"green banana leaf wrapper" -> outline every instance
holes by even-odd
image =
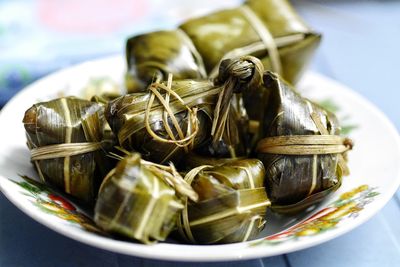
[[[266,170],[265,188],[272,203],[272,209],[285,213],[297,212],[321,201],[329,194],[339,188],[341,184],[342,174],[338,165],[340,155],[336,153],[314,154],[306,152],[310,149],[307,145],[298,154],[284,153],[274,154],[273,152],[265,153],[259,149],[262,139],[257,146],[257,158],[263,162]],[[339,139],[340,129],[336,116],[321,107],[302,97],[286,82],[274,73],[266,72],[264,76],[264,86],[270,95],[263,126],[266,137],[282,137],[288,138],[305,135],[313,137],[313,135],[331,138],[330,134]],[[322,130],[318,127],[313,119],[312,114],[321,122]]]
[[[166,80],[169,74],[173,74],[174,79],[197,79],[206,78],[206,72],[199,67],[202,63],[201,57],[197,54],[195,49],[186,35],[180,31],[158,31],[132,37],[127,40],[126,47],[126,57],[128,68],[126,76],[126,83],[128,92],[144,91],[150,83],[157,79]]]
[[[218,76],[213,80],[215,85],[222,85],[222,90],[219,96],[214,109],[214,115],[213,128],[211,132],[212,138],[211,145],[202,147],[194,152],[204,156],[220,158],[238,158],[248,156],[251,151],[251,137],[255,137],[254,131],[259,129],[256,127],[251,127],[249,118],[244,99],[250,92],[259,90],[262,81],[263,67],[261,63],[257,58],[250,56],[245,56],[231,59],[225,59],[219,63]]]
[[[211,73],[220,60],[227,57],[234,57],[246,55],[252,55],[258,57],[262,62],[266,70],[274,70],[269,52],[261,38],[256,25],[258,24],[269,32],[278,51],[279,57],[281,64],[281,75],[289,82],[294,83],[298,80],[311,56],[319,44],[321,36],[306,25],[287,0],[247,0],[242,7],[232,9],[219,11],[200,18],[190,20],[180,26],[192,40],[202,57],[208,73]],[[243,11],[243,7],[249,10],[259,23],[253,22],[246,15]]]
[[[231,158],[225,158],[221,157],[219,158],[207,156],[203,156],[203,155],[197,153],[191,152],[185,158],[182,162],[181,166],[180,166],[182,170],[187,170],[189,171],[194,168],[204,165],[218,166],[221,165],[238,161],[239,160],[243,160],[247,158],[245,157]]]
[[[172,81],[172,75],[169,76],[168,81],[152,83],[148,88],[148,92],[142,92],[134,93],[120,97],[108,103],[106,110],[106,117],[121,146],[128,151],[136,151],[141,153],[145,159],[163,164],[169,161],[176,163],[187,153],[194,150],[203,155],[219,157],[234,157],[247,155],[249,151],[246,146],[248,118],[241,96],[242,92],[261,82],[261,75],[254,75],[256,66],[252,60],[257,59],[248,57],[233,59],[228,59],[221,62],[218,76],[213,81],[207,80],[178,80]]]
[[[166,74],[171,73],[177,78],[188,79],[202,78],[206,76],[215,77],[220,60],[248,55],[253,55],[261,60],[266,70],[270,70],[280,73],[282,77],[291,83],[297,82],[320,42],[321,36],[304,23],[287,0],[249,0],[237,8],[218,11],[199,18],[191,19],[179,26],[177,31],[164,31],[145,34],[128,39],[126,46],[126,53],[128,68],[126,85],[129,92],[144,90],[149,83],[155,77],[161,77],[165,79]]]
[[[226,158],[224,157],[234,158],[241,157],[249,154],[248,142],[247,139],[248,123],[248,119],[246,111],[241,103],[237,105],[230,105],[228,113],[229,111],[228,121],[226,124],[224,133],[218,141],[214,142],[213,141],[208,127],[205,131],[207,138],[204,144],[198,146],[193,150],[197,153],[204,156],[220,158]],[[223,126],[217,126],[222,128]]]
[[[185,207],[181,213],[178,222],[178,231],[185,240],[192,243],[205,244],[242,242],[256,237],[264,227],[266,222],[265,218],[266,214],[266,210],[270,203],[263,186],[264,182],[265,171],[263,165],[259,160],[253,159],[244,159],[226,163],[217,166],[205,165],[195,168],[186,174],[185,179],[199,195],[199,202],[186,201]]]
[[[50,184],[60,189],[84,202],[93,204],[100,184],[103,178],[112,167],[112,160],[107,159],[105,150],[108,146],[103,142],[104,127],[105,123],[104,108],[99,104],[73,97],[65,97],[46,102],[37,103],[27,110],[23,119],[27,140],[27,145],[31,150],[32,160],[42,181]]]
[[[118,138],[120,145],[126,150],[140,152],[145,159],[163,164],[170,161],[174,162],[178,162],[185,153],[185,148],[174,143],[161,142],[150,135],[146,127],[145,120],[145,113],[150,97],[151,93],[135,93],[120,97],[113,101],[109,102],[106,108],[106,117],[113,131]],[[185,101],[185,105],[178,101],[172,97],[169,105],[183,133],[187,133],[188,128],[190,125],[190,113],[186,107],[192,108],[197,107],[198,132],[193,140],[193,147],[197,147],[205,143],[209,136],[212,118],[212,109],[215,104],[218,92],[209,81],[183,81],[172,82],[172,89]],[[170,139],[163,121],[167,121],[172,130],[174,138],[179,139],[180,137],[169,116],[167,120],[163,120],[164,113],[165,109],[160,101],[156,100],[150,112],[149,123],[153,132],[157,133],[157,135],[166,139]],[[186,149],[191,149],[189,145]]]
[[[174,189],[162,179],[164,175],[163,170],[144,164],[141,160],[139,153],[135,153],[127,156],[118,163],[115,169],[110,172],[104,180],[101,186],[95,208],[95,220],[96,224],[108,232],[114,233],[131,238],[146,244],[164,240],[175,227],[178,214],[183,207],[181,200],[177,197]]]

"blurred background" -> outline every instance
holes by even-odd
[[[8,1],[0,0],[0,105],[4,105],[7,100],[17,91],[34,80],[58,69],[87,60],[115,54],[124,53],[125,41],[128,36],[139,33],[159,29],[172,28],[186,18],[196,15],[204,14],[208,11],[228,6],[233,6],[242,1],[235,0],[224,0],[220,1],[206,0],[199,1],[127,0],[115,0],[111,1],[101,0],[39,0],[35,1],[25,0],[16,0]]]

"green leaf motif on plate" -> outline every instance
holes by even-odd
[[[307,219],[297,224],[282,232],[272,235],[260,240],[250,243],[250,246],[267,245],[272,245],[279,244],[291,240],[297,240],[304,237],[316,235],[335,228],[344,221],[348,219],[357,217],[367,204],[371,203],[375,197],[379,195],[375,188],[367,185],[362,185],[342,194],[333,202]]]
[[[57,194],[51,189],[45,185],[38,182],[26,176],[20,176],[25,180],[21,181],[17,181],[9,180],[17,184],[22,190],[23,188],[22,194],[29,197],[29,199],[33,204],[35,206],[47,214],[53,215],[67,222],[80,227],[88,231],[100,234],[104,234],[102,232],[94,223],[90,218],[81,212],[70,202],[63,197]]]
[[[345,115],[338,118],[341,126],[341,135],[346,135],[350,134],[353,130],[357,129],[359,127],[357,125],[349,122],[349,116]],[[317,101],[318,104],[328,111],[337,114],[341,109],[335,102],[330,99],[326,99],[321,101]]]

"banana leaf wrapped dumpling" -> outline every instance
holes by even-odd
[[[267,70],[271,70],[280,74],[289,82],[294,83],[298,80],[310,58],[318,46],[321,38],[320,34],[316,33],[305,24],[287,0],[247,0],[244,4],[234,9],[223,10],[198,18],[193,19],[183,23],[180,27],[190,38],[202,56],[207,72],[212,76],[217,72],[215,68],[222,59],[248,55],[253,55],[260,59]]]
[[[245,126],[247,118],[243,106],[231,104],[233,97],[261,79],[254,76],[256,66],[245,57],[239,59],[222,62],[219,76],[212,81],[206,80],[184,80],[172,81],[172,74],[166,82],[154,82],[148,88],[148,92],[139,92],[120,97],[110,102],[106,108],[106,118],[118,139],[121,146],[127,150],[140,152],[144,158],[159,163],[165,163],[169,161],[178,162],[186,152],[203,147],[203,151],[209,152],[216,156],[235,155],[242,155],[246,153],[244,137]]]
[[[206,78],[206,75],[202,60],[191,42],[185,34],[178,29],[173,31],[159,31],[135,36],[128,39],[126,45],[126,57],[128,69],[126,77],[126,84],[129,92],[143,91],[151,82],[157,79],[166,80],[169,74],[173,75],[175,79],[195,79]]]
[[[343,154],[352,147],[351,140],[340,136],[340,129],[336,116],[321,107],[302,97],[292,89],[290,85],[271,72],[266,72],[264,76],[264,87],[270,91],[270,98],[265,118],[264,131],[266,135],[264,139],[260,140],[257,146],[257,157],[263,162],[266,169],[266,175],[265,186],[272,203],[272,208],[279,212],[295,212],[317,203],[322,200],[330,193],[338,189],[341,184],[342,175],[348,175],[348,169]]]
[[[121,146],[128,151],[137,151],[141,153],[144,158],[159,163],[165,163],[169,161],[179,161],[185,150],[189,151],[194,147],[204,142],[206,138],[204,135],[210,122],[211,110],[210,103],[214,102],[217,92],[206,91],[206,88],[210,88],[210,83],[206,82],[186,81],[174,82],[170,86],[173,87],[176,94],[171,96],[164,84],[158,83],[152,84],[149,88],[155,90],[148,93],[136,93],[123,96],[109,103],[106,108],[106,117]],[[194,96],[202,91],[210,94],[202,98],[194,99]],[[199,132],[199,125],[205,128]],[[167,104],[163,99],[170,98]],[[202,107],[199,112],[196,107]],[[154,97],[156,93],[160,98]],[[157,94],[161,87],[160,94]],[[168,91],[161,91],[164,89]]]
[[[219,63],[225,59],[251,55],[260,59],[265,68],[279,73],[289,82],[294,83],[298,80],[304,69],[320,42],[321,35],[315,32],[303,22],[287,0],[249,0],[237,8],[218,11],[199,18],[189,20],[181,25],[174,31],[162,31],[145,34],[130,38],[127,42],[126,53],[128,68],[126,85],[129,92],[143,91],[155,76],[165,80],[168,73],[172,73],[177,79],[193,79],[217,76]]]
[[[100,227],[109,232],[117,233],[144,243],[150,243],[165,240],[168,235],[175,227],[178,213],[183,207],[179,192],[196,200],[198,196],[183,180],[173,167],[161,166],[143,161],[138,153],[134,153],[123,158],[118,164],[107,176],[101,186],[97,202],[95,208],[95,221]]]
[[[26,132],[28,146],[31,151],[31,159],[35,166],[42,181],[54,185],[69,194],[87,203],[93,203],[102,179],[111,168],[112,161],[106,158],[104,150],[106,144],[102,142],[105,120],[103,107],[96,103],[72,97],[65,97],[46,102],[37,103],[26,111],[23,121]]]
[[[265,222],[266,210],[270,203],[263,186],[265,173],[263,165],[259,160],[253,159],[245,159],[241,160],[231,160],[221,165],[217,166],[204,165],[193,169],[187,173],[184,179],[189,183],[198,194],[199,198],[198,202],[186,201],[185,207],[181,212],[178,222],[178,231],[185,240],[192,243],[206,244],[221,243],[230,243],[246,241],[251,239],[258,235],[265,226]]]

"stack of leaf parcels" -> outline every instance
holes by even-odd
[[[130,92],[145,90],[148,84],[156,77],[165,80],[170,73],[178,79],[195,79],[211,77],[217,77],[219,62],[224,59],[250,55],[254,56],[260,59],[265,68],[280,74],[287,80],[293,83],[297,81],[315,50],[318,46],[321,38],[320,34],[314,32],[306,25],[286,0],[248,0],[241,6],[237,8],[219,11],[199,18],[192,19],[184,23],[176,31],[160,31],[132,37],[127,41],[126,50],[126,56],[128,65],[127,80],[127,87]]]
[[[342,176],[349,174],[346,164],[346,153],[352,146],[351,141],[340,136],[340,129],[336,117],[319,106],[300,96],[289,84],[297,81],[318,44],[321,37],[304,24],[286,0],[248,0],[241,7],[221,11],[183,23],[178,30],[155,32],[133,37],[128,40],[126,54],[128,66],[126,84],[129,94],[117,97],[113,94],[92,96],[93,102],[72,97],[62,98],[36,104],[27,110],[23,120],[32,160],[42,181],[53,185],[94,208],[95,222],[105,231],[130,238],[146,244],[165,240],[171,232],[179,233],[181,238],[191,243],[204,244],[241,242],[256,238],[267,224],[267,209],[280,213],[297,213],[321,201],[341,185]]]

